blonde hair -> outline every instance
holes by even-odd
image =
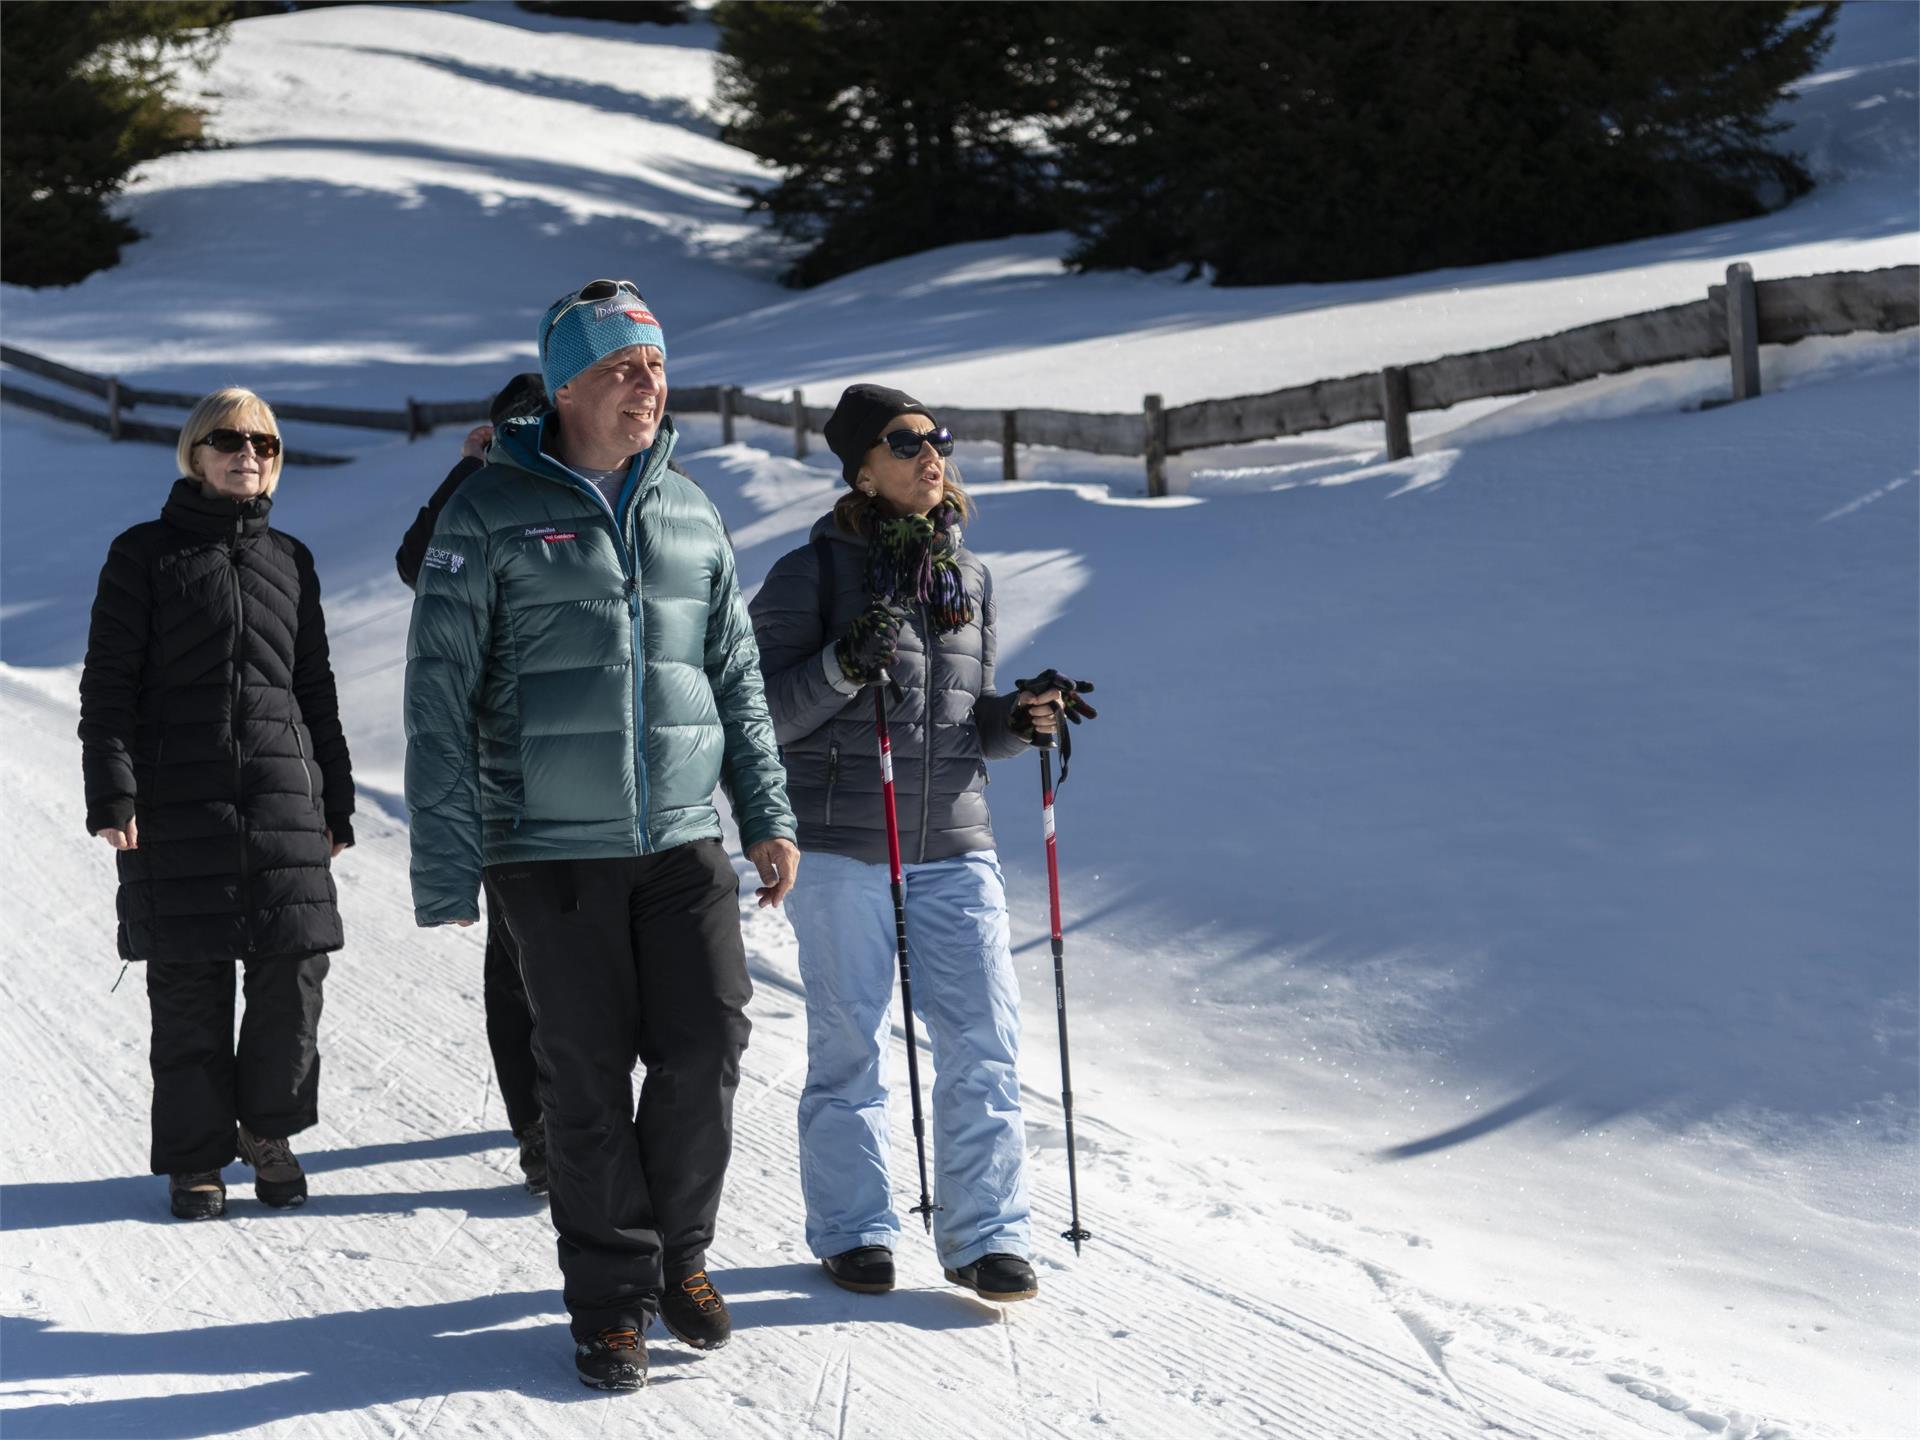
[[[872,524],[879,519],[892,518],[886,503],[877,495],[869,495],[856,486],[836,501],[832,512],[836,526],[841,532],[850,536],[864,537],[870,534]],[[963,486],[960,469],[953,459],[948,458],[943,461],[943,502],[955,505],[963,524],[970,523],[976,510]]]
[[[250,390],[236,386],[219,389],[200,399],[182,426],[176,446],[176,457],[181,476],[190,479],[202,479],[195,466],[194,449],[213,429],[230,428],[226,423],[245,414],[251,423],[247,427],[281,436],[271,406]],[[273,495],[280,477],[285,454],[284,440],[281,454],[263,462],[264,483],[263,493]]]

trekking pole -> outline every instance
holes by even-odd
[[[886,702],[886,689],[895,683],[883,672],[875,689],[875,709],[890,869],[891,889],[896,927],[896,943],[911,1098],[912,1124],[916,1147],[920,1191],[918,1204],[909,1213],[922,1215],[926,1229],[930,1234],[933,1205],[928,1191],[924,1121],[920,1099],[915,1032],[907,942],[903,874],[898,828],[891,749]]]
[[[1052,770],[1053,734],[1037,731],[1034,742],[1040,751],[1044,833],[1050,905],[1051,938],[1062,1083],[1062,1097],[1070,1187],[1071,1225],[1061,1236],[1071,1241],[1078,1256],[1082,1242],[1093,1237],[1081,1224],[1078,1192],[1068,1030],[1064,977],[1063,941],[1054,811],[1054,786]]]

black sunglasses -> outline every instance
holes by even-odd
[[[216,428],[195,443],[207,445],[224,454],[235,454],[250,443],[254,454],[263,459],[271,459],[280,454],[283,445],[279,436],[268,433],[239,431],[227,428]]]
[[[633,295],[636,299],[644,300],[634,281],[625,280],[595,279],[563,299],[566,301],[554,315],[542,335],[540,349],[543,356],[552,332],[562,318],[573,309],[581,305],[609,299],[624,291]]]
[[[930,431],[920,431],[909,428],[904,428],[887,433],[876,444],[885,444],[895,458],[910,459],[918,455],[923,444],[931,444],[936,454],[942,457],[951,456],[955,440],[948,428],[940,427]]]

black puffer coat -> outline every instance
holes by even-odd
[[[119,950],[127,960],[229,960],[331,952],[344,944],[326,832],[350,844],[354,795],[312,557],[302,543],[267,526],[270,497],[241,502],[204,496],[196,482],[179,480],[157,520],[133,527],[114,540],[101,574],[81,684],[81,737],[89,835],[138,819],[138,849],[119,852]]]
[[[832,652],[833,644],[868,605],[866,542],[840,532],[830,514],[814,524],[810,543],[776,561],[749,607],[760,652],[767,698],[782,756],[801,849],[836,853],[877,865],[888,861],[872,692],[847,683]],[[904,863],[938,860],[995,847],[985,792],[986,761],[1024,753],[1028,744],[1008,727],[1014,697],[995,691],[995,610],[990,572],[978,556],[962,547],[955,556],[975,613],[970,624],[929,641],[930,628],[924,608],[913,612],[901,635],[892,674],[904,692],[898,702],[889,699],[889,730],[894,759],[897,815]],[[822,546],[831,569],[823,578]]]

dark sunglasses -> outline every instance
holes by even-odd
[[[876,444],[885,444],[895,458],[910,459],[918,455],[923,444],[931,444],[936,454],[942,457],[951,456],[954,446],[954,438],[947,428],[942,427],[925,432],[904,428],[887,433]]]
[[[280,437],[269,433],[239,431],[227,428],[216,428],[195,443],[207,445],[224,454],[235,454],[250,443],[254,454],[263,459],[272,459],[280,454],[283,445]]]
[[[581,305],[609,299],[622,292],[630,293],[638,300],[644,300],[634,281],[628,280],[597,279],[588,283],[567,297],[542,334],[540,348],[542,357],[553,330],[565,315]]]

